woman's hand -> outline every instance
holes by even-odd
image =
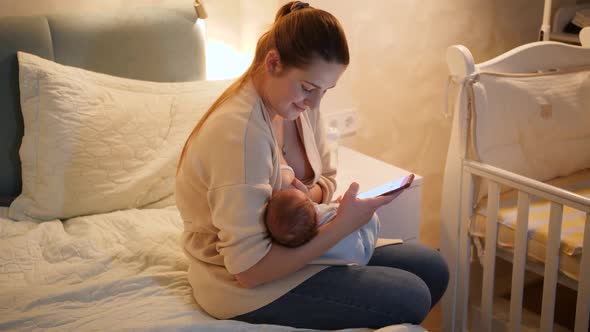
[[[359,188],[358,183],[353,183],[343,196],[337,214],[332,221],[323,225],[318,228],[318,234],[310,241],[301,246],[294,248],[289,248],[273,243],[269,252],[258,262],[247,270],[236,274],[235,278],[242,287],[252,288],[286,276],[302,268],[312,260],[319,257],[348,235],[369,221],[377,208],[392,201],[398,194],[365,199],[356,199]]]
[[[380,207],[389,203],[395,199],[401,192],[390,195],[376,197],[364,199],[358,199],[357,196],[359,189],[358,183],[353,182],[349,187],[343,196],[338,198],[340,204],[338,208],[337,215],[339,216],[349,224],[351,228],[351,232],[366,224],[372,217],[376,210]]]

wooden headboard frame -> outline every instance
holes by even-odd
[[[20,161],[18,153],[23,134],[23,125],[19,97],[17,51],[24,51],[63,64],[121,77],[161,82],[179,82],[205,79],[205,42],[203,33],[197,24],[195,10],[187,0],[187,8],[164,8],[153,6],[86,14],[15,17],[0,17],[0,205],[6,205],[21,192],[21,180]]]

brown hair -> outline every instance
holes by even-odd
[[[279,54],[281,63],[284,68],[306,68],[316,56],[327,62],[349,65],[349,54],[347,41],[343,30],[337,19],[331,14],[325,11],[311,7],[299,1],[293,1],[285,4],[277,11],[274,23],[270,29],[261,36],[257,43],[254,58],[246,72],[227,88],[211,106],[196,125],[186,141],[179,159],[178,166],[179,169],[187,149],[188,143],[193,136],[197,134],[212,112],[232,96],[253,76],[263,70],[265,57],[270,50],[276,49]]]
[[[287,247],[297,247],[304,244],[312,239],[317,233],[316,211],[312,202],[308,199],[296,194],[297,189],[286,189],[275,193],[269,202],[266,210],[265,223],[270,236],[274,241]]]

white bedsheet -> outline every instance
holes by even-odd
[[[293,328],[270,325],[254,325],[228,320],[215,320],[202,311],[194,300],[186,277],[187,261],[178,244],[182,225],[177,209],[131,210],[74,218],[62,223],[58,220],[40,223],[25,221],[15,222],[5,218],[6,209],[0,210],[0,330],[23,331],[41,329],[60,331],[87,331],[91,330],[110,331],[130,330],[145,331],[293,331]],[[379,329],[383,332],[424,331],[421,327],[410,325],[398,325]],[[344,331],[371,331],[367,329],[352,329]]]

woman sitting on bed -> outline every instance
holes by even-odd
[[[331,222],[319,228],[316,236],[301,247],[290,248],[274,243],[267,237],[263,219],[266,206],[273,191],[281,187],[278,153],[284,152],[285,161],[293,168],[296,177],[308,187],[309,196],[314,202],[329,203],[335,188],[335,169],[331,168],[318,106],[326,91],[335,86],[349,62],[347,41],[339,23],[331,14],[298,1],[288,3],[280,8],[271,29],[260,38],[252,65],[242,76],[219,97],[195,128],[187,141],[179,162],[176,185],[177,204],[184,221],[183,248],[190,261],[188,276],[196,302],[215,318],[316,329],[336,329],[360,327],[376,328],[397,323],[420,323],[445,291],[448,278],[447,266],[437,251],[414,244],[399,244],[377,248],[367,266],[329,266],[308,264],[370,220],[377,208],[392,201],[395,195],[357,200],[358,184],[353,183],[343,196],[337,214]]]

